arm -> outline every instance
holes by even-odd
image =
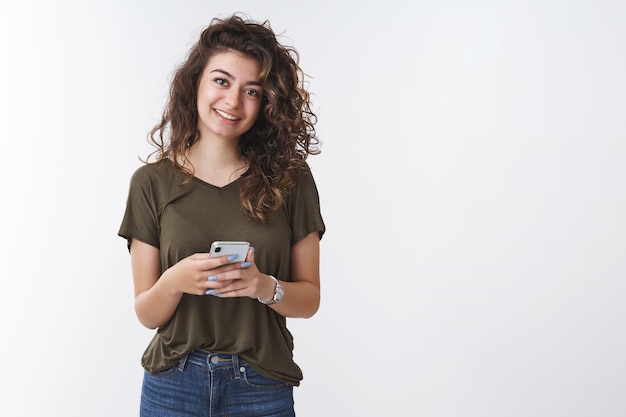
[[[269,306],[276,312],[286,317],[311,318],[317,311],[320,304],[320,271],[319,267],[320,257],[320,247],[319,232],[315,231],[296,243],[291,250],[291,282],[279,281],[284,288],[285,292],[283,300],[276,304]],[[264,300],[273,298],[275,285],[270,278],[266,276],[266,283],[269,282],[269,291],[266,284],[265,291],[260,298]]]
[[[218,272],[227,271],[236,267],[227,265],[227,257],[209,258],[209,254],[203,253],[197,253],[183,259],[165,271],[161,272],[159,249],[139,240],[132,239],[130,249],[135,296],[135,311],[140,322],[148,328],[153,329],[163,325],[172,317],[184,293],[199,295],[205,295],[207,290],[217,286],[228,285],[230,281],[224,281],[219,284],[209,281],[208,277]]]
[[[296,318],[309,318],[317,312],[320,302],[320,283],[319,260],[320,256],[319,231],[311,233],[291,247],[291,264],[290,268],[291,282],[281,280],[280,283],[283,287],[285,292],[283,300],[278,303],[268,306],[282,316]],[[260,298],[264,300],[272,299],[275,289],[275,283],[268,275],[259,271],[254,263],[254,252],[251,248],[245,263],[238,263],[235,268],[216,275],[215,295],[225,298],[247,296],[254,299]]]
[[[165,280],[160,280],[161,272],[159,249],[141,241],[134,239],[131,242],[130,251],[135,294],[135,311],[140,322],[146,327],[152,329],[159,327],[169,320],[174,312],[183,294],[170,291],[165,284]]]

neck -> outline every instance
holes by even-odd
[[[189,150],[188,155],[189,159],[194,158],[198,162],[202,164],[210,164],[213,166],[229,166],[242,160],[238,147],[238,141],[226,141],[199,139]]]
[[[217,141],[199,140],[188,150],[186,165],[190,165],[193,170],[196,177],[206,182],[220,187],[228,184],[238,179],[245,170],[247,166],[246,162],[241,155],[236,142],[231,141],[227,142]]]

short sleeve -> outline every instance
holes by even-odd
[[[137,239],[158,248],[160,246],[159,241],[159,220],[157,196],[157,190],[154,188],[158,185],[153,175],[153,166],[149,165],[145,165],[136,170],[131,178],[127,200],[126,207],[118,235],[128,240],[129,245],[131,239]]]
[[[299,241],[308,235],[313,232],[318,231],[321,239],[325,231],[325,225],[322,217],[318,190],[310,168],[308,166],[301,173],[298,183],[290,195],[290,205],[289,209],[292,228],[292,245]]]

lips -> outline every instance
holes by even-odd
[[[222,117],[223,118],[232,121],[236,121],[240,120],[240,118],[220,110],[216,109],[214,109],[216,113]]]

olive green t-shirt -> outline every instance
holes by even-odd
[[[318,191],[308,165],[302,172],[297,186],[290,191],[282,208],[272,214],[268,224],[258,224],[249,219],[240,207],[239,180],[219,188],[195,178],[183,185],[185,177],[168,159],[154,164],[144,165],[137,169],[131,179],[126,209],[118,235],[127,239],[137,239],[158,248],[163,271],[194,253],[208,253],[211,242],[221,240],[249,241],[255,249],[255,262],[261,272],[272,275],[281,280],[290,281],[290,247],[313,231],[324,233],[325,227],[320,211]],[[148,372],[153,373],[172,368],[186,353],[200,348],[214,352],[240,355],[261,374],[297,386],[302,378],[302,372],[293,360],[293,338],[286,326],[286,319],[258,301],[247,297],[222,299],[218,297],[184,294],[175,312],[169,321],[158,329],[142,358],[142,365]]]

